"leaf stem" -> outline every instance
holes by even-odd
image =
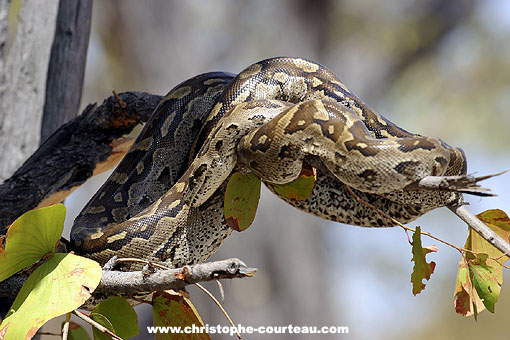
[[[416,234],[416,230],[412,228],[406,226],[397,220],[393,218],[373,205],[363,200],[356,195],[351,189],[348,185],[344,184],[348,191],[357,201],[370,208],[374,210],[395,224],[407,231],[411,231]],[[424,232],[420,231],[420,234],[427,236],[449,246],[457,250],[462,254],[465,252],[469,252],[474,253],[473,251],[463,248],[454,245],[437,237],[433,235],[428,232]]]

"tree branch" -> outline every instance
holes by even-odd
[[[80,116],[65,124],[48,139],[13,176],[0,186],[0,227],[8,225],[23,213],[33,208],[57,202],[92,175],[112,166],[128,149],[132,141],[124,138],[138,123],[145,122],[163,97],[141,92],[127,92],[109,97],[99,106],[89,105]],[[229,278],[251,276],[254,270],[248,268],[239,260],[234,259],[157,272],[148,276],[143,272],[127,272],[105,271],[101,285],[96,292],[108,293],[148,291],[172,288],[179,289],[189,284],[219,278]],[[473,193],[486,192],[475,183],[491,176],[471,178],[460,176],[431,176],[425,178],[410,189],[426,189],[447,190]],[[504,253],[510,253],[510,245],[486,226],[462,206],[449,208],[484,238]],[[22,276],[14,276],[0,284],[0,296],[14,296],[24,280]]]
[[[247,267],[245,263],[236,258],[229,259],[193,265],[175,269],[163,270],[159,270],[149,274],[145,271],[139,271],[127,272],[108,270],[103,270],[102,278],[100,283],[93,294],[97,296],[112,295],[128,295],[136,293],[158,291],[170,289],[178,290],[195,283],[209,281],[219,279],[228,279],[248,277],[252,277],[255,273],[257,269]],[[0,283],[0,297],[15,297],[27,278],[21,274],[17,274]]]
[[[422,179],[416,186],[420,188],[455,191],[480,196],[494,196],[489,189],[480,187],[477,182],[490,178],[501,175],[509,171],[507,170],[498,173],[478,177],[460,176],[428,176]],[[472,228],[476,232],[504,254],[510,254],[510,244],[492,230],[465,207],[465,205],[452,205],[447,207]]]
[[[254,275],[256,269],[247,267],[242,261],[236,258],[232,258],[226,260],[197,264],[176,269],[162,270],[157,271],[148,275],[143,271],[128,272],[104,270],[101,282],[95,292],[109,295],[120,292],[128,294],[143,292],[159,291],[169,289],[182,289],[188,285],[217,279],[250,277]]]
[[[504,254],[510,254],[510,245],[502,238],[481,221],[473,214],[463,205],[456,205],[454,206],[449,206],[448,208],[471,227],[475,231],[481,236]]]
[[[26,211],[36,208],[60,202],[76,188],[92,176],[113,167],[122,157],[126,153],[134,139],[125,138],[132,130],[138,124],[146,121],[161,99],[161,96],[140,92],[127,92],[107,98],[99,107],[93,104],[87,106],[81,115],[68,122],[60,128],[43,143],[35,153],[8,179],[0,187],[0,235],[2,227],[7,226]]]
[[[99,323],[95,321],[90,317],[83,313],[77,310],[74,310],[73,313],[84,321],[91,325],[103,333],[106,334],[112,338],[116,340],[124,340],[118,336],[107,328]]]

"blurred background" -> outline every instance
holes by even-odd
[[[101,102],[114,90],[118,92],[133,90],[164,94],[183,80],[207,71],[224,71],[237,73],[254,62],[273,56],[299,56],[319,62],[334,71],[347,86],[371,107],[403,128],[423,135],[440,137],[450,144],[464,148],[469,161],[469,172],[480,175],[510,169],[510,0],[456,1],[430,0],[389,1],[367,0],[276,1],[218,0],[175,1],[95,0],[93,9],[92,28],[82,104]],[[253,279],[224,281],[225,307],[235,322],[247,326],[274,325],[349,326],[350,335],[328,338],[369,339],[452,339],[505,338],[508,333],[505,321],[510,310],[510,293],[505,284],[494,315],[484,310],[477,321],[455,314],[452,299],[460,253],[424,236],[423,245],[437,244],[440,252],[427,256],[438,265],[424,292],[414,297],[411,291],[411,248],[403,231],[399,229],[367,229],[328,222],[303,213],[287,205],[265,190],[254,223],[247,231],[233,235],[212,259],[237,257],[259,270]],[[447,209],[438,209],[410,224],[460,246],[464,244],[468,228]],[[472,212],[478,213],[492,207],[510,211],[510,174],[484,182],[500,196],[486,199],[467,197]],[[191,298],[206,324],[228,324],[221,312],[200,290],[191,287]],[[106,176],[94,179],[66,201],[69,211],[67,227]],[[141,340],[146,335],[144,324],[151,324],[150,307],[140,306]],[[278,339],[306,339],[310,336],[279,335]],[[218,296],[217,284],[206,285]],[[244,339],[257,339],[260,335],[246,335]],[[214,335],[213,339],[231,339]]]

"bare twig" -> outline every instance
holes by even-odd
[[[114,262],[118,263],[125,262],[134,262],[144,264],[146,264],[153,267],[165,270],[170,270],[171,268],[144,260],[143,259],[131,258],[119,258]]]
[[[113,90],[112,93],[113,95],[117,100],[121,108],[123,109],[127,108],[127,104],[121,99],[123,98],[120,98],[116,91]]]
[[[370,208],[374,210],[386,218],[390,220],[394,224],[399,226],[406,231],[406,233],[409,243],[412,244],[407,231],[412,231],[410,232],[416,233],[415,229],[408,227],[404,225],[400,222],[379,209],[373,205],[363,200],[356,195],[350,188],[350,187],[344,184],[348,191],[357,201]],[[467,249],[456,246],[433,235],[428,232],[424,232],[420,231],[420,235],[425,235],[455,249],[462,253],[465,252],[473,252]]]
[[[217,279],[215,279],[216,284],[217,283],[221,298],[224,303],[225,297],[223,286],[221,282]]]
[[[231,326],[235,328],[235,325],[229,315],[224,308],[221,303],[217,300],[215,296],[204,287],[198,283],[195,283],[195,285],[208,295],[213,301],[220,309],[227,319],[231,325]],[[237,337],[240,339],[242,339],[242,338],[239,332],[236,332]],[[220,281],[215,280],[218,282]]]
[[[67,340],[68,338],[69,331],[69,327],[70,325],[68,320],[66,323],[65,321],[62,331],[62,340]]]
[[[462,205],[456,205],[454,206],[449,206],[448,208],[471,227],[475,231],[490,243],[504,254],[510,254],[510,245],[502,238],[481,221],[473,214]]]
[[[62,340],[67,340],[68,338],[69,331],[70,325],[70,319],[71,313],[67,313],[66,316],[66,317],[62,330]]]
[[[97,329],[102,332],[107,334],[114,339],[119,340],[124,340],[118,336],[114,333],[109,330],[105,327],[95,321],[85,314],[77,310],[74,310],[73,313],[77,316]]]
[[[203,286],[197,282],[195,285],[209,296],[214,303],[215,303],[225,316],[231,325],[235,327],[234,323],[227,312],[222,305],[216,298],[212,293]],[[151,266],[157,267],[164,270],[171,270],[170,268],[156,264],[154,264],[148,261],[134,258],[124,258],[116,259],[115,257],[108,261],[107,265],[111,266],[113,262],[131,262],[144,263]],[[190,277],[190,272],[189,267],[184,267],[180,273],[176,274],[176,276],[187,281]],[[214,273],[212,276],[219,286],[221,290],[222,299],[224,299],[223,289],[222,288],[221,283],[217,278],[218,274]],[[242,339],[241,335],[237,332],[236,334],[239,339]]]
[[[510,244],[493,231],[462,205],[456,205],[452,206],[448,206],[448,208],[464,221],[474,230],[505,255],[510,253]],[[349,186],[345,185],[350,194],[361,203],[374,210],[383,216],[391,220],[395,224],[406,230],[417,232],[413,229],[405,226],[401,223],[372,205],[362,200],[351,190]],[[467,252],[474,253],[473,251],[453,245],[427,232],[421,232],[421,234],[428,236],[461,252]],[[482,176],[486,178],[495,176],[507,172],[505,171],[494,175]]]

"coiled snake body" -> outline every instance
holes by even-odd
[[[411,221],[430,210],[463,199],[459,193],[408,189],[410,185],[429,175],[457,175],[466,173],[466,159],[461,149],[453,148],[436,138],[425,137],[407,132],[373,111],[347,89],[331,71],[316,63],[299,58],[282,57],[265,60],[250,66],[236,76],[224,73],[207,73],[185,81],[170,91],[158,106],[131,149],[114,172],[76,219],[71,232],[71,239],[76,251],[103,263],[114,255],[141,258],[175,267],[204,261],[214,253],[231,232],[223,216],[223,199],[226,183],[233,170],[252,171],[267,183],[288,183],[299,175],[304,162],[317,168],[317,180],[311,196],[307,200],[297,201],[282,198],[299,209],[329,220],[367,227],[390,227],[393,223],[358,201],[349,193],[344,184],[348,185],[358,197],[403,223]]]

